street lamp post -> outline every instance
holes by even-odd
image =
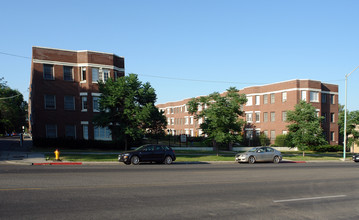
[[[359,68],[359,66],[357,66],[354,70],[349,73],[345,75],[345,101],[344,118],[344,136],[343,153],[343,161],[345,161],[346,155],[346,148],[347,136],[346,138],[347,130],[346,132],[347,124],[347,80],[350,75],[357,69]]]
[[[170,145],[170,138],[171,136],[170,131],[172,130],[168,129],[167,132],[168,130],[169,142],[169,147]]]

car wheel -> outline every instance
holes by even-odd
[[[280,160],[279,156],[275,156],[273,160],[273,164],[274,163],[278,164],[280,161]]]
[[[138,156],[133,156],[131,159],[131,163],[134,165],[138,165],[140,161]]]
[[[171,164],[172,164],[173,160],[171,156],[166,156],[165,161],[164,159],[164,163],[168,165]]]
[[[248,160],[248,163],[253,164],[254,164],[256,160],[254,156],[250,156]]]

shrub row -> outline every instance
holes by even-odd
[[[313,146],[309,147],[309,150],[319,152],[334,152],[343,151],[343,146],[337,145],[322,145],[320,146]]]

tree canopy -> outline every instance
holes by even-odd
[[[359,144],[359,131],[355,129],[357,128],[355,127],[359,125],[359,113],[358,109],[357,111],[347,111],[347,146],[349,147],[354,143]],[[344,106],[340,105],[339,106],[339,118],[338,122],[339,126],[340,143],[344,142],[343,141],[344,133],[344,116],[345,112],[344,110]]]
[[[239,94],[237,89],[231,86],[223,96],[216,92],[209,95],[197,98],[192,98],[187,104],[189,107],[189,113],[196,116],[194,117],[198,120],[202,118],[203,122],[200,127],[205,135],[213,141],[213,147],[217,149],[216,143],[228,143],[231,149],[232,143],[239,142],[242,140],[241,132],[245,123],[246,122],[238,117],[243,115],[243,111],[241,111],[241,106],[246,103],[247,100],[245,94]]]
[[[0,78],[0,134],[15,132],[22,132],[22,126],[26,126],[27,102],[24,101],[23,96],[19,91],[10,88],[4,80],[4,78]]]
[[[94,119],[95,125],[104,127],[108,126],[111,131],[113,140],[117,141],[124,140],[125,144],[126,151],[128,140],[135,140],[143,137],[143,135],[147,132],[154,134],[160,133],[161,129],[166,126],[166,120],[163,112],[159,112],[157,107],[154,104],[157,98],[154,90],[149,83],[142,83],[138,78],[136,74],[130,74],[127,76],[121,77],[116,80],[110,79],[105,82],[106,83],[99,82],[99,90],[101,94],[99,103],[100,105],[100,113]]]
[[[321,117],[318,117],[316,110],[310,103],[306,103],[305,101],[301,101],[300,103],[295,106],[295,110],[287,112],[287,122],[289,122],[288,128],[289,132],[288,137],[289,141],[293,147],[297,147],[302,151],[306,150],[310,146],[316,146],[328,143],[323,136],[323,131],[321,127]]]

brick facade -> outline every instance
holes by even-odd
[[[322,123],[324,133],[329,143],[333,145],[338,144],[338,87],[337,85],[322,83],[320,81],[308,80],[291,80],[267,85],[247,87],[239,91],[240,93],[245,94],[249,100],[243,109],[247,123],[245,127],[245,133],[248,138],[252,138],[262,132],[270,138],[273,144],[276,136],[287,132],[287,127],[288,123],[285,122],[286,112],[289,110],[294,110],[294,106],[302,100],[312,104],[316,108],[318,115],[326,117]],[[194,119],[192,115],[189,115],[186,109],[186,104],[190,99],[185,100],[156,105],[159,109],[164,110],[168,121],[168,128],[173,135],[186,134],[192,136],[200,136],[202,133],[199,127],[201,122]]]
[[[48,48],[38,47],[32,47],[32,57],[29,104],[29,128],[34,138],[38,137],[43,138],[48,136],[65,137],[80,139],[94,139],[95,137],[92,119],[97,112],[95,108],[99,95],[98,85],[97,81],[93,76],[102,80],[124,76],[124,58],[113,54],[89,51],[74,51]],[[95,131],[101,132],[100,129]]]

